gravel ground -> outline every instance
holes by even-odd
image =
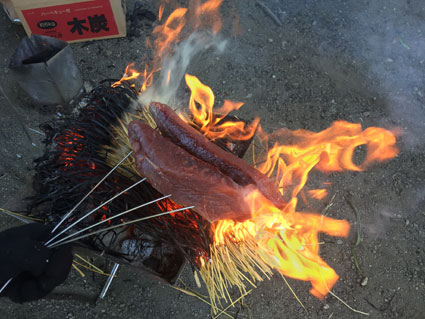
[[[312,174],[310,183],[315,184],[327,180],[333,182],[329,192],[336,195],[334,204],[327,213],[330,217],[350,220],[354,228],[348,240],[323,236],[322,256],[342,277],[334,288],[334,293],[354,308],[370,313],[370,318],[422,318],[425,310],[425,167],[424,135],[425,131],[425,3],[419,0],[333,1],[262,0],[279,22],[254,1],[224,1],[221,11],[226,22],[224,32],[229,44],[222,55],[204,54],[190,65],[189,72],[211,86],[219,102],[225,99],[245,101],[246,105],[239,112],[242,117],[260,116],[263,127],[270,131],[282,127],[318,131],[329,127],[333,121],[341,119],[367,126],[396,127],[404,130],[399,142],[400,155],[387,163],[376,165],[363,172],[334,173],[329,175]],[[121,266],[117,276],[104,300],[96,301],[105,280],[103,276],[88,274],[84,279],[73,270],[67,280],[47,299],[20,305],[0,299],[0,318],[209,318],[210,306],[128,266]],[[4,13],[0,13],[0,83],[15,108],[0,95],[0,207],[18,209],[23,207],[22,199],[31,192],[32,160],[41,154],[43,136],[29,129],[30,141],[21,126],[37,130],[40,123],[67,111],[66,107],[42,108],[34,106],[11,79],[8,67],[9,60],[24,33],[21,27],[12,25]],[[288,281],[308,311],[303,310],[277,274],[272,280],[261,282],[255,290],[229,313],[237,313],[237,318],[353,318],[364,316],[352,311],[331,295],[321,301],[308,294],[309,284],[294,280]],[[141,23],[134,37],[74,44],[72,48],[86,85],[94,85],[104,78],[120,78],[127,63],[140,59],[145,50],[145,38],[153,29],[148,23]],[[359,214],[362,241],[357,247],[358,261],[368,281],[364,280],[355,268],[352,252],[355,241],[356,220],[353,210],[344,198],[348,194]],[[0,227],[4,229],[17,224],[14,220],[0,215]],[[112,263],[98,257],[94,262],[105,270],[111,270]],[[147,0],[146,8],[156,12],[158,4],[152,0]],[[326,205],[330,196],[313,208],[320,212]],[[182,278],[194,285],[190,271],[186,270]],[[232,20],[240,22],[238,29],[232,29]],[[127,0],[127,7],[131,10],[135,1]]]

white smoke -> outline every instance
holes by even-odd
[[[418,12],[404,2],[392,2],[390,6],[377,8],[373,5],[367,6],[356,16],[358,36],[354,36],[354,41],[358,42],[357,51],[368,65],[370,77],[376,81],[378,94],[384,101],[389,112],[390,118],[395,125],[401,127],[403,131],[402,139],[405,145],[411,148],[424,144],[425,126],[425,41],[424,35],[425,21],[419,17]]]
[[[151,86],[144,92],[140,95],[139,102],[143,105],[148,105],[153,101],[176,106],[178,105],[175,100],[178,90],[190,64],[194,58],[207,51],[212,49],[215,54],[221,53],[224,51],[227,41],[218,35],[211,34],[211,33],[195,31],[184,40],[179,43],[173,51],[172,55],[165,58],[162,62],[160,73],[154,75],[156,78]]]

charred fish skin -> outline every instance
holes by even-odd
[[[253,189],[252,185],[245,187],[240,186],[229,177],[223,174],[214,166],[199,159],[172,142],[169,138],[165,137],[145,123],[138,121],[132,121],[128,126],[129,137],[134,153],[136,168],[140,175],[147,178],[149,183],[162,194],[172,194],[172,198],[176,203],[187,206],[194,205],[194,210],[210,222],[222,219],[231,219],[235,221],[243,221],[251,218],[251,212],[244,198]]]
[[[273,181],[243,160],[232,154],[224,150],[210,141],[203,135],[180,118],[169,105],[156,102],[150,104],[150,111],[158,127],[162,134],[168,137],[176,144],[194,156],[218,168],[223,174],[228,176],[238,184],[242,186],[252,185],[256,186],[263,195],[279,208],[283,209],[286,205],[282,195],[279,190],[275,185]]]

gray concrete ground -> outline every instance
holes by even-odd
[[[354,308],[371,313],[369,318],[423,318],[425,309],[425,212],[425,154],[423,137],[425,132],[425,3],[419,0],[356,1],[268,0],[262,1],[281,22],[281,27],[254,1],[224,1],[221,11],[226,22],[224,32],[230,42],[226,50],[220,57],[204,55],[190,66],[189,71],[213,88],[218,100],[229,99],[247,102],[239,114],[243,117],[261,116],[263,127],[270,131],[282,127],[320,131],[338,119],[361,123],[366,126],[398,127],[402,129],[399,156],[387,163],[376,165],[365,172],[347,172],[328,175],[312,174],[311,184],[330,179],[333,184],[329,192],[338,194],[328,216],[355,221],[353,212],[343,197],[349,193],[360,214],[362,241],[357,248],[359,262],[369,282],[361,286],[361,277],[354,266],[352,250],[355,241],[354,230],[348,240],[325,237],[321,255],[342,277],[333,290],[337,295]],[[207,305],[127,266],[122,266],[104,301],[93,303],[105,280],[102,276],[89,274],[84,278],[74,271],[50,298],[22,305],[14,304],[4,299],[0,300],[0,318],[207,318],[211,315]],[[41,135],[30,129],[31,142],[20,125],[36,130],[40,123],[55,116],[60,108],[47,110],[34,107],[11,79],[8,62],[19,41],[24,35],[22,28],[11,24],[4,13],[0,13],[0,83],[16,108],[11,107],[0,95],[0,207],[16,209],[23,205],[22,200],[31,190],[32,160],[42,153]],[[308,311],[302,309],[278,275],[263,282],[245,299],[244,305],[229,311],[239,318],[355,318],[363,316],[353,312],[332,296],[320,301],[308,294],[309,283],[288,280]],[[126,64],[140,58],[145,51],[144,40],[153,28],[144,25],[138,37],[73,44],[72,48],[85,81],[94,84],[103,79],[120,77]],[[0,216],[0,226],[4,229],[18,223],[7,217]],[[239,17],[239,37],[231,36],[231,22]],[[146,8],[156,12],[158,4],[154,1],[144,1]],[[95,262],[106,270],[112,267],[108,261],[99,259]],[[314,209],[319,212],[326,204],[326,200]],[[193,284],[188,270],[183,277]],[[128,0],[128,9],[132,9],[134,1]]]

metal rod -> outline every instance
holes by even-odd
[[[0,288],[0,295],[3,291],[9,284],[12,280],[14,278],[9,278],[7,282]]]
[[[65,240],[75,236],[85,231],[102,224],[116,218],[133,211],[146,206],[152,204],[169,197],[172,195],[170,194],[146,203],[140,205],[125,211],[117,214],[101,221],[95,224],[89,226],[76,232],[58,240],[55,242],[46,245],[49,249],[50,248],[61,242],[65,241]]]
[[[119,225],[115,225],[110,227],[98,230],[88,234],[85,234],[81,236],[59,243],[52,245],[51,248],[57,247],[62,245],[65,244],[73,242],[80,239],[84,238],[106,231],[120,227],[135,223],[149,219],[158,217],[176,212],[182,211],[185,210],[192,209],[196,206],[189,206],[170,211],[157,214],[130,221]]]
[[[107,280],[103,288],[99,297],[100,299],[104,299],[105,296],[110,286],[112,281],[114,278],[120,264],[119,263],[115,263],[110,274],[110,275]]]
[[[17,215],[15,215],[2,208],[0,208],[0,212],[1,212],[9,216],[17,219],[21,221],[22,222],[27,224],[31,222],[32,221],[28,219]]]
[[[47,246],[55,239],[62,234],[68,230],[87,217],[95,212],[103,206],[109,203],[129,190],[134,187],[138,185],[142,182],[146,180],[146,178],[144,178],[125,189],[108,200],[102,203],[98,206],[90,211],[73,223],[64,229],[48,240],[45,244]]]
[[[127,155],[116,164],[88,193],[71,209],[68,213],[64,215],[58,224],[53,228],[52,233],[56,231],[56,230],[72,213],[94,190],[112,173],[115,169],[121,165],[121,163],[125,161],[133,152],[134,151],[130,151]]]

